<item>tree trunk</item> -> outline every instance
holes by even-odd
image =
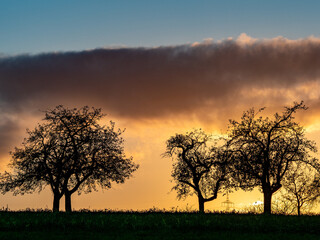
[[[70,212],[72,211],[71,204],[71,194],[69,192],[65,192],[65,210],[66,212]]]
[[[55,193],[54,192],[53,207],[53,212],[59,212],[60,201],[60,197],[59,194]]]
[[[271,190],[265,190],[263,191],[264,197],[264,214],[271,214],[271,206],[272,194]]]
[[[297,206],[297,213],[299,217],[301,213],[301,209],[302,203],[301,205],[300,200],[298,194],[296,194]]]
[[[204,213],[204,199],[202,197],[198,197],[199,207],[199,211],[200,213]]]
[[[301,207],[299,203],[297,206],[297,211],[299,217],[301,214]]]

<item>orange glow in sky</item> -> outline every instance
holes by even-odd
[[[1,83],[0,94],[0,167],[3,172],[9,160],[8,152],[23,141],[26,128],[33,129],[43,117],[43,110],[62,104],[69,108],[87,105],[102,109],[107,115],[105,121],[113,120],[119,128],[124,129],[125,149],[128,156],[133,156],[134,161],[140,164],[140,168],[123,184],[114,186],[109,190],[101,190],[88,194],[72,195],[73,208],[108,209],[125,209],[142,210],[154,207],[162,209],[197,207],[196,196],[189,197],[184,201],[177,201],[175,192],[171,191],[172,186],[171,177],[172,159],[160,157],[165,150],[165,141],[176,133],[184,133],[196,128],[201,128],[208,133],[224,134],[227,128],[229,119],[239,120],[243,111],[253,108],[267,107],[265,114],[271,114],[283,110],[283,106],[290,105],[295,101],[304,100],[309,110],[297,114],[296,119],[306,128],[308,138],[316,141],[320,146],[320,71],[320,39],[314,37],[296,40],[290,40],[280,37],[272,39],[255,39],[243,34],[238,38],[219,41],[208,40],[195,44],[152,48],[133,48],[99,49],[77,52],[52,53],[37,55],[0,57],[0,79],[6,79]],[[21,196],[14,196],[10,193],[0,197],[0,207],[8,205],[10,209],[41,208],[52,208],[52,196],[48,187],[44,192]],[[251,192],[238,191],[230,194],[230,200],[234,202],[236,210],[263,199],[262,194],[256,190]],[[206,204],[205,208],[209,210],[223,210],[221,204],[227,197],[220,195],[218,199]]]

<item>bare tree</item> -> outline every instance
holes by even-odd
[[[173,177],[175,184],[172,190],[176,190],[178,199],[184,198],[190,195],[196,194],[198,198],[199,208],[199,212],[204,212],[204,203],[216,199],[228,178],[228,172],[229,158],[232,154],[228,152],[225,146],[219,148],[216,144],[211,147],[207,146],[210,137],[201,130],[196,130],[189,133],[183,134],[177,134],[171,137],[167,142],[166,153],[165,151],[164,156],[174,157],[175,161],[173,165],[173,170],[171,176]]]
[[[286,192],[283,186],[282,188],[275,193],[273,197],[272,204],[272,212],[276,214],[289,215],[290,215],[294,214],[296,210],[295,207],[295,203],[291,201],[288,201],[287,198],[284,197],[286,193]]]
[[[71,205],[71,195],[76,192],[80,193],[83,192],[87,193],[97,189],[97,184],[103,188],[110,188],[112,182],[123,183],[139,166],[133,163],[132,158],[128,158],[124,155],[122,132],[120,129],[116,130],[113,122],[108,126],[101,126],[99,123],[104,116],[99,109],[84,107],[80,109],[68,109],[58,105],[55,109],[46,111],[44,120],[45,124],[39,126],[36,130],[29,132],[29,136],[25,141],[24,148],[18,149],[17,147],[13,153],[13,159],[10,165],[15,173],[6,173],[3,178],[2,184],[4,191],[12,190],[18,193],[30,192],[37,188],[41,191],[45,185],[50,185],[54,195],[54,210],[58,210],[59,206],[58,202],[63,195],[65,196],[65,208],[68,212],[72,210]]]
[[[251,189],[258,186],[264,195],[264,213],[271,213],[271,205],[272,195],[282,187],[282,183],[285,176],[292,168],[294,162],[304,162],[318,168],[318,160],[310,156],[310,152],[316,152],[316,147],[314,142],[305,138],[303,127],[294,121],[293,115],[299,110],[307,110],[302,101],[301,103],[296,103],[291,107],[285,107],[285,111],[281,114],[275,113],[273,119],[263,117],[258,115],[263,109],[257,112],[254,109],[244,112],[240,122],[230,119],[229,136],[232,141],[233,148],[235,152],[234,173],[234,177],[238,182],[239,186],[244,189]]]
[[[109,126],[101,126],[99,123],[104,116],[99,109],[84,107],[80,109],[68,109],[58,105],[54,110],[46,111],[46,115],[45,120],[49,121],[52,126],[58,128],[60,132],[70,143],[72,150],[68,168],[65,172],[65,181],[62,190],[65,196],[65,207],[66,211],[71,211],[71,195],[76,192],[79,194],[84,191],[86,193],[96,190],[97,184],[104,188],[111,188],[111,182],[122,183],[131,176],[134,171],[138,168],[138,165],[133,163],[132,158],[126,158],[123,147],[123,139],[120,135],[124,132],[119,129],[115,130],[115,123],[111,121]]]
[[[294,205],[298,215],[301,215],[301,210],[310,210],[314,205],[320,197],[320,193],[319,188],[317,183],[319,179],[319,175],[311,168],[307,165],[298,163],[287,175],[284,182],[283,186],[286,191],[283,195],[283,198],[290,202],[294,203]]]
[[[53,204],[53,211],[59,211],[59,207],[60,199],[64,194],[62,185],[65,180],[64,172],[68,167],[70,156],[69,151],[71,150],[68,140],[62,138],[58,132],[45,123],[35,128],[33,131],[27,130],[28,137],[23,142],[23,148],[17,148],[11,153],[12,157],[9,167],[13,169],[13,173],[6,172],[1,175],[0,187],[3,194],[9,191],[13,191],[14,195],[19,194],[31,193],[36,190],[41,191],[48,185],[50,186],[54,197]]]

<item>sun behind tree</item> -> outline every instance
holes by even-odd
[[[245,190],[257,187],[263,192],[264,198],[264,213],[271,213],[271,205],[272,195],[281,188],[287,175],[292,169],[295,163],[301,162],[319,170],[319,164],[318,160],[310,155],[318,150],[314,142],[309,140],[305,137],[304,128],[294,121],[294,114],[299,110],[306,110],[304,103],[296,103],[291,107],[285,107],[285,111],[281,114],[275,113],[273,118],[265,118],[258,116],[263,109],[257,112],[252,109],[243,113],[241,121],[230,120],[229,134],[235,154],[235,158],[233,176],[239,187]]]

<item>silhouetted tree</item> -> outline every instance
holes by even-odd
[[[68,109],[58,105],[55,109],[46,111],[45,124],[41,125],[34,132],[41,134],[45,132],[44,138],[36,134],[29,134],[29,138],[25,139],[24,148],[17,149],[13,153],[13,160],[11,166],[16,173],[12,174],[6,173],[6,178],[5,191],[12,190],[19,192],[24,192],[31,191],[38,187],[40,191],[44,185],[50,185],[55,197],[54,198],[54,210],[57,210],[58,206],[56,198],[65,196],[65,208],[67,212],[71,211],[71,195],[75,192],[81,193],[82,192],[88,193],[95,189],[97,184],[104,188],[111,188],[111,182],[122,183],[138,168],[138,165],[134,164],[131,158],[126,158],[123,147],[123,139],[121,135],[123,131],[115,129],[113,121],[109,126],[101,126],[99,123],[104,115],[100,109],[85,107],[78,109]],[[31,174],[28,169],[32,169]],[[27,181],[24,179],[31,179]]]
[[[292,170],[288,172],[283,185],[286,192],[283,194],[283,198],[290,202],[294,203],[297,214],[301,216],[301,210],[306,209],[311,209],[320,196],[320,190],[318,186],[319,176],[310,166],[303,164],[298,163]]]
[[[216,143],[211,147],[206,146],[210,138],[210,137],[201,130],[196,130],[192,132],[184,134],[177,134],[169,139],[166,144],[166,151],[163,156],[173,157],[176,160],[173,165],[173,170],[171,175],[176,183],[173,189],[177,191],[177,195],[178,199],[184,198],[195,193],[198,197],[199,209],[200,212],[204,212],[204,203],[216,199],[218,194],[221,190],[228,178],[228,174],[229,158],[231,155],[226,146],[218,147]]]
[[[284,196],[285,192],[284,187],[280,189],[274,194],[274,196],[272,202],[272,212],[276,214],[287,215],[289,215],[294,214],[295,210],[295,203],[291,201],[288,201]],[[263,212],[262,210],[261,212]]]
[[[65,180],[64,177],[64,172],[70,159],[70,145],[66,139],[62,138],[58,132],[47,124],[43,124],[37,126],[33,131],[27,130],[28,137],[24,139],[22,148],[17,148],[11,153],[12,157],[9,167],[13,169],[13,173],[5,172],[1,177],[0,186],[3,194],[9,191],[13,191],[14,195],[18,194],[31,193],[38,189],[39,193],[45,186],[49,185],[53,193],[54,198],[53,203],[53,211],[59,211],[59,206],[60,200],[64,193],[62,189],[62,185]]]
[[[311,157],[309,153],[317,150],[314,142],[307,139],[304,134],[304,128],[294,121],[293,114],[298,110],[303,110],[307,109],[302,101],[301,103],[296,103],[291,107],[285,107],[285,111],[281,114],[275,113],[273,119],[260,117],[257,116],[263,109],[255,113],[254,109],[244,112],[240,122],[230,120],[229,133],[235,153],[234,170],[234,177],[238,182],[239,186],[244,189],[251,189],[258,186],[264,195],[264,213],[271,213],[271,201],[273,193],[280,189],[282,185],[282,181],[287,173],[291,170],[294,162],[304,162],[318,168],[317,159]]]
[[[104,188],[111,188],[111,182],[122,183],[131,176],[134,171],[138,168],[138,165],[133,163],[132,158],[126,158],[123,147],[123,139],[121,135],[123,131],[119,129],[115,131],[114,123],[110,121],[110,126],[101,126],[99,122],[105,114],[101,114],[101,109],[97,109],[85,107],[79,109],[67,109],[62,106],[58,106],[57,108],[51,111],[47,111],[45,119],[51,123],[50,125],[58,128],[71,145],[72,150],[69,165],[65,172],[65,180],[62,190],[65,196],[65,207],[66,211],[71,211],[71,195],[78,190],[79,195],[83,191],[87,193],[96,190],[97,184]]]

